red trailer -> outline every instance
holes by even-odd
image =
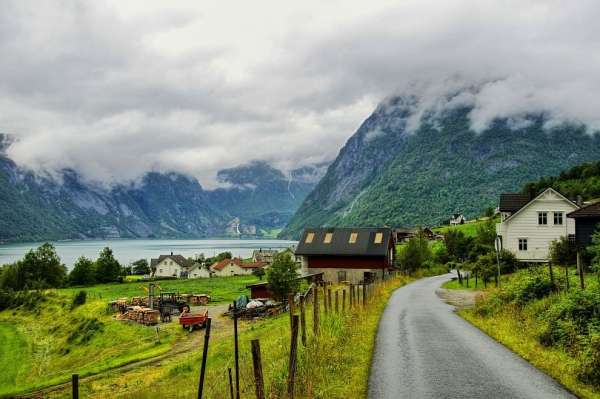
[[[208,309],[202,314],[187,314],[180,316],[179,321],[180,325],[185,329],[189,329],[191,331],[196,327],[201,328],[206,326],[206,322],[208,318]]]

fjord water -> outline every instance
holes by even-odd
[[[98,240],[64,241],[52,242],[63,263],[69,268],[82,255],[95,260],[100,252],[104,247],[110,247],[118,261],[123,264],[127,264],[133,261],[143,258],[149,260],[162,254],[176,253],[189,257],[202,253],[209,258],[223,251],[229,251],[235,256],[245,258],[251,256],[254,249],[283,249],[296,245],[296,241],[277,240],[239,239],[166,240],[122,239],[118,240]],[[10,263],[22,258],[26,252],[38,246],[42,243],[16,243],[0,245],[0,265]]]

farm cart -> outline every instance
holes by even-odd
[[[190,333],[195,327],[201,328],[206,326],[206,322],[208,318],[208,309],[202,314],[185,314],[179,317],[179,322],[181,326],[185,329],[189,329]]]

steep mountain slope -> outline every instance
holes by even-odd
[[[30,171],[18,167],[4,152],[13,140],[10,136],[0,134],[0,241],[19,241],[57,239],[153,237],[160,238],[195,238],[245,234],[259,237],[264,229],[282,228],[325,170],[323,166],[308,167],[302,170],[294,171],[287,177],[280,171],[260,162],[219,172],[220,179],[231,186],[211,191],[204,190],[196,179],[176,173],[148,173],[137,183],[107,187],[94,185],[83,181],[75,171],[65,170],[57,177],[35,175]]]
[[[598,136],[587,134],[583,127],[568,125],[545,129],[543,116],[528,116],[525,123],[515,124],[514,120],[498,119],[485,131],[477,134],[470,129],[469,107],[454,108],[443,112],[425,112],[416,131],[410,134],[406,128],[413,106],[413,99],[395,98],[380,105],[348,141],[313,192],[306,199],[280,236],[297,237],[304,226],[321,226],[424,225],[435,224],[448,219],[453,212],[462,212],[468,217],[474,217],[487,207],[496,205],[499,193],[518,189],[526,182],[544,175],[555,174],[566,168],[583,162],[600,158],[600,141]]]

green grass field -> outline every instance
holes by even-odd
[[[121,297],[141,296],[145,294],[140,282],[98,285],[91,287],[48,290],[46,300],[33,309],[9,309],[0,313],[0,395],[10,395],[67,381],[74,372],[83,376],[90,375],[122,365],[164,354],[188,335],[175,323],[159,325],[160,344],[157,340],[156,329],[135,323],[115,320],[112,313],[107,312],[107,301]],[[211,295],[213,304],[231,301],[241,294],[249,293],[245,285],[259,281],[254,275],[221,278],[159,281],[161,288],[180,292],[205,293]],[[74,294],[84,289],[88,294],[88,300],[84,305],[71,309]]]
[[[248,292],[246,285],[252,284],[260,280],[256,277],[251,275],[249,276],[219,277],[179,280],[169,280],[155,281],[154,283],[160,286],[164,291],[175,291],[181,293],[207,294],[211,296],[211,304],[222,303],[231,301],[240,295]],[[148,282],[136,282],[113,283],[96,285],[91,287],[69,288],[55,290],[59,293],[63,293],[69,295],[73,295],[81,290],[85,290],[90,297],[100,299],[111,300],[123,297],[143,296],[147,294],[142,287],[148,287]]]
[[[373,302],[366,311],[359,305],[354,312],[325,314],[321,306],[320,338],[315,341],[312,329],[312,305],[307,307],[307,332],[308,344],[306,348],[299,344],[296,392],[297,398],[321,398],[325,399],[365,397],[373,347],[379,318],[393,290],[411,280],[405,277],[389,281],[379,287]],[[201,355],[201,347],[193,352],[161,362],[160,367],[134,370],[125,374],[113,373],[96,380],[81,382],[82,395],[91,398],[101,398],[109,396],[135,398],[194,397],[196,393]],[[246,398],[255,397],[250,340],[260,339],[266,398],[287,398],[286,384],[290,338],[290,319],[287,313],[274,318],[241,323],[240,344],[240,371],[241,397]],[[205,388],[205,398],[228,398],[227,368],[234,366],[233,341],[230,331],[211,334]],[[68,397],[69,392],[58,392],[52,397]]]
[[[471,237],[475,237],[477,234],[477,227],[482,224],[487,222],[489,219],[481,219],[477,220],[473,220],[461,225],[451,226],[442,226],[434,228],[433,231],[440,234],[444,234],[450,230],[455,230],[462,231],[466,236]],[[498,223],[500,218],[495,218],[493,223]]]

